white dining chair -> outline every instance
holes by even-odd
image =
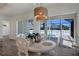
[[[26,38],[25,34],[18,34],[17,37],[24,38],[25,39]]]
[[[28,56],[28,43],[26,39],[21,38],[17,37],[16,39],[16,43],[18,50],[18,55],[21,56]]]

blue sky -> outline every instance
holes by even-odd
[[[48,25],[51,25],[51,23],[56,24],[60,24],[60,19],[55,19],[57,20],[48,20]],[[70,22],[67,21],[62,19],[61,22],[62,24],[66,26],[70,26]]]

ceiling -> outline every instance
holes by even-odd
[[[36,3],[10,3],[4,8],[0,8],[0,15],[9,16],[11,16],[20,14],[24,12],[29,12],[27,11],[32,10],[36,7],[41,5],[40,4]],[[45,4],[47,3],[43,4],[42,5],[43,6],[47,6],[51,4]]]
[[[29,11],[33,11],[34,8],[40,6],[40,3],[8,3],[5,8],[0,8],[0,14],[1,16],[8,16],[9,17],[9,16],[15,16],[15,15],[18,15],[23,13],[28,13]],[[68,9],[68,6],[69,8],[71,7],[73,8],[74,6],[77,6],[78,9],[79,4],[76,3],[76,4],[75,3],[70,3],[68,4],[68,3],[42,3],[41,5],[47,8],[47,9],[50,9],[52,6],[53,8],[51,9],[53,11],[53,14],[54,12],[58,12],[56,10],[60,10],[61,9],[62,10],[62,7],[67,7],[67,8],[64,8],[64,9]],[[69,7],[69,6],[71,6]],[[50,12],[50,13],[52,13]]]

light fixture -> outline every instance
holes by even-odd
[[[34,10],[34,16],[37,21],[46,20],[48,17],[48,12],[47,8],[40,6],[41,7],[36,7]]]

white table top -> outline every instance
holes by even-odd
[[[48,51],[52,49],[56,46],[56,43],[52,41],[48,40],[44,40],[46,41],[42,41],[39,43],[35,43],[30,46],[29,47],[29,51],[34,52],[43,52]],[[44,45],[43,46],[43,42],[48,42],[52,44],[50,46]]]

